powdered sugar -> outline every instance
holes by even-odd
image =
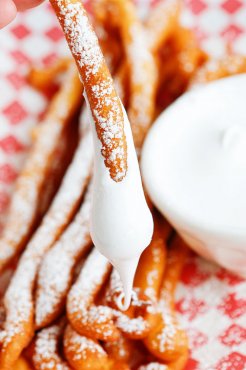
[[[100,345],[96,342],[91,339],[88,338],[80,335],[69,326],[66,330],[65,336],[64,339],[64,345],[68,358],[68,353],[69,355],[69,359],[71,356],[71,360],[77,361],[81,359],[87,359],[87,357],[93,355],[106,357],[107,355],[106,353]]]
[[[113,326],[112,317],[112,312],[110,308],[105,306],[94,306],[93,304],[96,296],[106,279],[111,270],[111,266],[107,259],[100,254],[95,248],[89,256],[86,261],[77,280],[69,292],[67,303],[67,311],[69,319],[73,324],[74,327],[82,327],[81,331],[86,330],[86,332],[94,332],[100,335],[101,331],[100,324],[110,323],[109,324],[108,332],[104,326],[103,335],[106,337],[112,335],[111,326]]]
[[[49,369],[64,370],[70,370],[70,367],[66,363],[59,355],[58,350],[59,340],[62,334],[63,334],[64,324],[62,321],[60,324],[54,325],[39,332],[35,341],[34,354],[33,358],[34,364],[37,364],[37,366],[40,370],[44,369],[45,370]]]
[[[3,348],[17,334],[23,335],[23,326],[27,321],[32,325],[33,298],[32,293],[34,283],[37,271],[41,261],[45,253],[59,236],[70,220],[76,207],[82,196],[87,183],[91,167],[90,140],[87,138],[84,143],[80,145],[66,173],[59,190],[55,197],[49,210],[45,216],[40,226],[33,236],[20,260],[5,296],[4,301],[7,312],[7,319],[4,326],[5,331],[1,332],[1,337],[3,341]]]
[[[130,334],[134,334],[136,336],[142,335],[144,333],[149,329],[149,325],[147,321],[142,317],[140,316],[136,318],[130,318],[126,315],[122,314],[118,311],[114,311],[115,313],[116,321],[116,325],[122,332]]]
[[[60,239],[46,255],[43,261],[39,272],[38,281],[38,286],[36,296],[36,325],[41,326],[54,319],[54,315],[60,312],[60,306],[63,302],[67,291],[71,282],[72,272],[75,264],[81,256],[81,255],[87,251],[91,241],[89,229],[89,223],[91,204],[91,188],[89,188],[84,201],[74,221],[69,226]]]
[[[71,1],[57,0],[53,2],[72,53],[78,65],[81,76],[94,120],[95,120],[97,135],[101,142],[102,146],[101,152],[105,160],[105,164],[109,169],[112,179],[116,181],[120,181],[126,176],[127,168],[127,151],[126,140],[124,130],[124,121],[120,101],[113,86],[113,82],[105,62],[96,36],[91,26],[87,15],[80,1]],[[112,151],[114,154],[111,158]]]
[[[157,71],[155,61],[148,45],[145,30],[141,23],[138,19],[134,5],[127,1],[121,1],[115,6],[119,8],[119,17],[126,17],[125,22],[119,23],[120,31],[121,31],[127,58],[128,65],[131,72],[130,89],[130,104],[128,112],[132,128],[135,144],[138,150],[140,149],[148,128],[152,122],[154,113],[154,105],[157,82]]]
[[[158,349],[160,352],[164,352],[168,350],[174,349],[174,339],[179,329],[177,322],[171,309],[166,300],[167,299],[164,299],[159,302],[158,309],[162,316],[163,326],[162,331],[158,334],[157,338],[159,344]]]
[[[43,124],[39,126],[36,140],[20,176],[17,182],[15,191],[11,203],[7,224],[0,242],[0,265],[4,264],[16,254],[30,231],[34,223],[37,210],[39,197],[49,168],[51,159],[54,154],[64,128],[68,122],[67,118],[73,109],[74,102],[71,102],[66,111],[62,113],[61,108],[68,99],[69,102],[69,96],[74,89],[74,79],[77,78],[75,67],[71,66],[70,70],[67,72],[62,89],[54,99],[50,107]]]
[[[77,311],[78,307],[83,308],[93,301],[93,297],[94,291],[101,287],[101,285],[103,282],[105,273],[109,272],[110,265],[106,258],[101,255],[97,250],[93,249],[90,255],[86,261],[76,282],[73,286],[69,294],[68,301],[68,308],[72,313],[75,309]]]

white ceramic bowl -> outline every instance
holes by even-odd
[[[144,183],[153,202],[174,227],[185,241],[197,252],[206,258],[214,261],[226,268],[246,277],[246,135],[241,150],[243,150],[242,157],[243,162],[242,181],[239,188],[245,190],[235,194],[235,208],[243,215],[245,210],[245,222],[243,216],[238,226],[238,214],[233,215],[234,210],[227,208],[227,198],[223,198],[224,190],[226,195],[226,183],[225,189],[219,188],[213,190],[213,186],[210,187],[210,191],[217,191],[223,211],[228,213],[224,219],[232,221],[221,223],[216,214],[216,206],[212,204],[204,204],[200,193],[201,209],[198,213],[191,211],[200,203],[193,203],[192,191],[189,195],[189,202],[182,202],[182,191],[178,201],[175,196],[175,192],[171,187],[169,179],[173,174],[170,169],[180,150],[175,137],[185,131],[194,128],[199,129],[208,120],[214,120],[220,129],[228,129],[228,125],[239,123],[246,133],[246,74],[238,76],[231,77],[209,84],[202,88],[186,93],[166,110],[157,120],[151,129],[146,139],[143,150],[141,164]],[[187,175],[185,167],[185,155],[184,159],[184,168],[182,168],[182,155],[180,155],[178,166],[180,173],[175,175],[184,185],[183,198],[187,197],[186,191],[187,187],[186,180],[192,174]],[[206,193],[207,189],[203,189],[206,202],[213,202]],[[193,193],[197,192],[198,187],[194,184]],[[208,155],[211,148],[207,147]],[[201,208],[204,207],[204,215]],[[242,136],[239,132],[240,141]],[[238,183],[236,178],[234,183]],[[190,203],[191,207],[186,207]],[[193,155],[196,156],[196,150]]]

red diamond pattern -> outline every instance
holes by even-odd
[[[53,27],[46,32],[45,35],[53,41],[56,42],[60,40],[60,39],[64,37],[61,28],[55,26]]]
[[[224,314],[233,319],[237,318],[246,313],[246,299],[236,298],[236,294],[234,293],[230,293],[232,294],[229,294],[224,298],[222,302],[218,307],[218,308],[224,312]]]
[[[30,62],[30,61],[26,54],[25,55],[22,51],[18,50],[13,50],[15,51],[11,51],[10,54],[13,57],[17,64],[29,64]]]
[[[57,55],[56,53],[52,53],[46,56],[42,59],[42,64],[46,65],[44,66],[48,66],[50,65],[55,61],[57,60]]]
[[[191,10],[193,14],[197,15],[203,12],[207,7],[206,3],[202,0],[186,0],[186,3],[187,5]]]
[[[25,150],[25,146],[14,136],[13,135],[9,135],[0,140],[0,147],[5,153],[10,154],[14,154],[22,151]]]
[[[28,36],[30,33],[30,31],[25,25],[21,24],[19,25],[18,25],[11,29],[12,34],[14,34],[14,35],[17,39],[21,40]]]
[[[11,84],[18,90],[23,87],[26,83],[25,79],[20,75],[16,72],[11,72],[11,73],[6,76],[6,77]]]
[[[5,192],[1,191],[3,192],[0,191],[0,213],[4,211],[5,211],[8,206],[10,199],[9,195]]]
[[[230,14],[232,14],[238,11],[242,6],[243,5],[242,1],[238,0],[226,0],[221,6],[224,10]]]
[[[245,370],[246,358],[246,356],[240,353],[236,352],[232,352],[232,353],[225,357],[220,360],[214,369],[219,370]]]
[[[232,42],[236,40],[243,32],[243,29],[236,25],[232,24],[227,27],[221,32],[221,36],[225,38],[228,42]]]
[[[242,283],[244,280],[243,278],[228,271],[223,269],[219,270],[217,274],[216,273],[217,278],[223,281],[232,286]]]
[[[209,276],[210,275],[202,271],[199,271],[199,269],[195,261],[190,261],[185,265],[181,275],[181,280],[185,285],[189,285],[194,287],[199,285],[205,281],[206,281]]]
[[[189,342],[190,348],[194,348],[195,349],[200,347],[206,344],[208,340],[207,336],[203,333],[201,331],[197,330],[194,328],[190,329],[187,332],[189,338]]]
[[[189,321],[190,321],[194,320],[197,316],[206,312],[208,308],[204,300],[195,299],[193,296],[192,298],[184,299],[184,298],[177,302],[176,305],[176,309],[182,314],[186,316]]]
[[[6,183],[7,184],[11,183],[16,179],[17,175],[17,174],[13,167],[9,164],[5,164],[0,166],[0,182]]]
[[[236,324],[232,324],[223,334],[219,336],[220,341],[225,345],[230,347],[236,345],[237,345],[246,341],[246,329]]]
[[[27,113],[20,103],[17,101],[15,101],[13,102],[5,108],[3,110],[3,114],[5,114],[9,120],[11,124],[16,125],[14,124],[18,124],[27,117]]]

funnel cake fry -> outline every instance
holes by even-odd
[[[123,52],[120,38],[114,23],[114,19],[108,15],[108,3],[105,3],[105,0],[91,0],[93,16],[93,26],[98,37],[100,45],[111,74],[115,73],[123,59]]]
[[[126,55],[126,60],[130,75],[130,96],[128,112],[135,144],[137,150],[141,149],[145,136],[153,120],[155,109],[154,109],[157,86],[157,70],[155,60],[147,44],[145,30],[142,24],[139,20],[136,13],[136,9],[133,3],[129,0],[110,0],[111,4],[116,8],[117,12],[118,25],[121,35]]]
[[[188,342],[186,334],[179,326],[175,312],[175,302],[174,295],[177,283],[185,260],[187,256],[187,248],[181,240],[176,237],[167,255],[167,264],[158,304],[159,314],[159,318],[155,326],[144,341],[145,345],[150,352],[159,359],[168,363],[175,361],[180,357],[182,357],[186,355],[188,351]]]
[[[92,243],[89,230],[89,222],[91,203],[91,187],[89,186],[84,200],[75,218],[68,227],[60,238],[48,252],[45,256],[40,268],[38,277],[36,295],[36,309],[35,322],[38,329],[46,326],[53,322],[59,315],[64,308],[66,296],[72,283],[73,272],[76,264],[80,259],[88,250]]]
[[[159,48],[163,46],[168,38],[174,33],[177,26],[178,26],[180,14],[181,6],[181,0],[166,0],[164,1],[160,1],[151,11],[145,23],[147,37],[151,51],[155,54]]]
[[[69,46],[77,65],[82,80],[93,118],[95,122],[97,134],[102,146],[101,152],[105,160],[105,165],[109,170],[111,178],[117,182],[122,181],[126,175],[127,169],[127,147],[124,129],[124,120],[122,108],[120,100],[114,88],[112,78],[107,67],[96,36],[90,24],[88,17],[80,0],[50,0],[62,27]]]
[[[76,370],[90,370],[94,369],[101,370],[130,370],[126,364],[115,361],[108,355],[98,341],[93,339],[88,338],[84,336],[79,335],[69,324],[65,330],[64,341],[64,349],[66,357],[71,366]]]
[[[151,243],[148,248],[144,251],[140,259],[139,266],[136,273],[134,283],[134,287],[142,292],[147,296],[154,302],[158,301],[161,286],[164,274],[166,261],[166,241],[169,234],[170,234],[171,228],[162,218],[160,215],[155,214],[154,221],[155,219],[155,226],[153,238]]]
[[[109,356],[119,363],[127,363],[129,364],[136,351],[136,342],[125,337],[124,335],[120,334],[119,339],[118,337],[117,341],[111,342],[105,342],[103,345],[104,349],[105,349]]]
[[[71,370],[70,366],[68,365],[66,361],[62,359],[61,355],[59,353],[59,345],[64,331],[65,325],[65,320],[61,320],[58,324],[55,324],[38,332],[35,339],[34,346],[33,361],[36,370]]]
[[[169,233],[170,228],[161,221],[161,218],[156,216],[155,219],[155,229],[153,239],[149,247],[142,254],[136,274],[134,282],[134,290],[130,309],[125,313],[119,311],[118,303],[123,294],[123,289],[119,275],[115,269],[114,269],[110,279],[109,287],[106,296],[106,300],[109,305],[115,309],[114,313],[115,317],[115,324],[120,331],[128,338],[135,339],[142,339],[146,337],[155,324],[157,317],[155,309],[159,294],[164,272],[165,264],[165,240]]]
[[[77,75],[74,65],[66,74],[64,83],[60,90],[54,98],[50,105],[43,124],[39,126],[38,134],[25,165],[17,181],[16,188],[12,198],[6,226],[0,241],[0,271],[2,271],[20,252],[23,249],[36,221],[39,201],[43,187],[47,177],[51,162],[64,129],[70,120],[81,101],[82,87]],[[64,102],[66,102],[66,109],[64,110]]]
[[[114,324],[112,310],[108,307],[100,305],[96,306],[94,301],[101,288],[106,281],[111,271],[111,265],[104,256],[103,256],[95,249],[93,249],[82,268],[80,275],[68,294],[67,303],[67,315],[70,322],[74,329],[79,333],[93,338],[107,341],[117,339],[119,334]]]
[[[150,298],[145,295],[140,291],[133,290],[131,300],[131,305],[129,309],[125,312],[120,311],[121,301],[124,296],[122,283],[118,272],[114,269],[111,275],[108,289],[106,295],[106,302],[112,307],[113,311],[115,325],[127,338],[134,339],[142,339],[146,337],[150,330],[150,322],[152,322],[152,318],[155,313],[153,303]]]
[[[34,234],[21,258],[4,298],[4,303],[6,311],[6,320],[4,324],[4,330],[0,332],[0,341],[1,345],[0,360],[0,368],[3,370],[9,370],[18,357],[22,349],[28,345],[33,335],[34,327],[34,309],[33,290],[37,272],[43,257],[53,244],[59,237],[73,216],[83,195],[84,191],[89,179],[89,175],[91,167],[91,157],[90,153],[91,147],[90,141],[83,140],[82,138],[79,146],[76,151],[73,159],[64,177],[61,185],[47,213],[43,219],[41,224]]]
[[[198,69],[191,82],[190,87],[193,88],[215,80],[229,76],[246,72],[246,57],[244,56],[234,54],[230,54],[225,57],[220,59],[210,59],[202,68]]]

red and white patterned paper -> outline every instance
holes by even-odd
[[[39,7],[19,15],[12,24],[0,32],[0,214],[0,227],[4,221],[6,212],[15,180],[21,167],[26,153],[31,141],[31,130],[38,121],[47,103],[44,97],[28,85],[25,78],[30,64],[48,65],[55,57],[68,54],[68,49],[65,44],[61,30],[49,5],[45,3]],[[190,356],[186,370],[241,370],[246,369],[246,281],[205,260],[193,254],[187,262],[177,292],[177,309],[182,323],[187,331],[190,341]],[[246,54],[246,0],[184,0],[185,6],[182,18],[184,25],[194,29],[205,50],[216,56],[222,56],[228,46],[232,47],[236,52]],[[159,0],[134,0],[138,3],[140,13],[147,15],[150,7],[155,5]]]

